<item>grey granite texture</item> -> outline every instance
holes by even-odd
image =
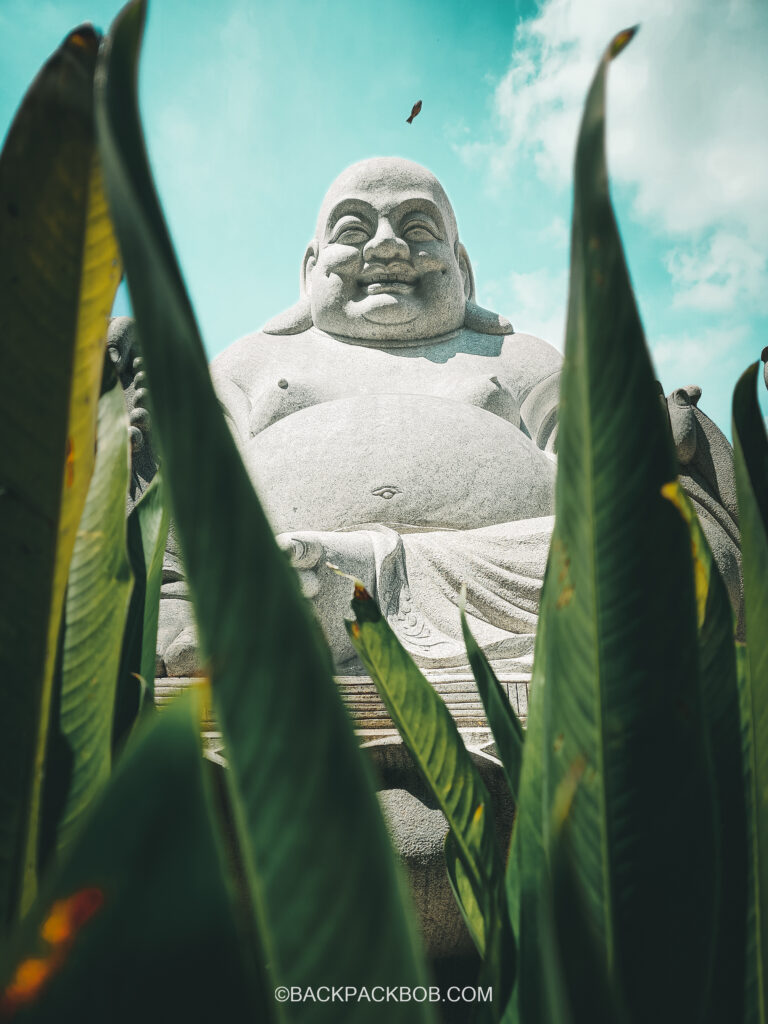
[[[416,164],[397,158],[378,158],[350,166],[331,186],[321,206],[315,233],[301,261],[299,301],[256,332],[239,339],[213,361],[210,371],[226,418],[279,542],[290,557],[329,641],[344,699],[379,770],[381,805],[408,875],[429,951],[435,957],[467,952],[469,941],[447,885],[442,849],[447,823],[425,792],[347,638],[342,619],[348,615],[352,583],[328,567],[329,562],[362,580],[374,595],[394,630],[445,700],[460,727],[476,730],[468,745],[495,796],[499,834],[507,836],[512,814],[489,743],[487,724],[466,660],[459,627],[458,593],[466,583],[469,623],[521,715],[525,715],[541,589],[553,522],[561,355],[543,340],[514,331],[506,319],[476,305],[473,271],[449,201],[435,176]],[[741,605],[741,576],[731,448],[717,427],[697,408],[699,390],[690,386],[664,398],[685,488],[694,501],[739,616]],[[165,559],[158,643],[157,690],[161,702],[198,671],[195,629],[178,545],[172,530]],[[212,722],[207,737],[208,756],[221,758],[221,744]]]
[[[360,675],[361,669],[343,626],[352,583],[330,569],[328,562],[361,579],[375,596],[400,639],[432,680],[459,671],[470,678],[460,634],[457,598],[462,583],[467,585],[467,612],[473,632],[505,681],[530,675],[540,592],[552,527],[560,355],[543,340],[514,331],[507,319],[476,306],[472,262],[460,241],[454,213],[439,181],[423,167],[400,158],[374,158],[346,168],[331,186],[321,206],[314,235],[301,261],[299,301],[260,330],[235,342],[212,362],[211,375],[236,442],[280,543],[291,558],[326,635],[339,675]],[[739,615],[741,584],[730,447],[715,426],[696,408],[697,388],[674,391],[667,402],[684,485],[694,499]],[[167,552],[158,645],[158,675],[185,676],[197,671],[196,637],[178,549],[172,533]]]

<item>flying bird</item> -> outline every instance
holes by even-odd
[[[423,101],[419,100],[413,105],[410,116],[407,119],[407,123],[411,124],[414,118],[418,115],[421,110]]]

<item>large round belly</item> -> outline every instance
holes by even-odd
[[[443,398],[399,394],[345,398],[309,407],[278,421],[251,439],[243,451],[244,462],[276,532],[304,530],[340,530],[377,522],[399,530],[468,529],[554,513],[555,465],[516,426],[483,409]]]

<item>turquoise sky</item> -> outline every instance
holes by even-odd
[[[672,13],[666,0],[548,0],[542,1],[389,0],[386,5],[334,0],[219,0],[215,3],[151,0],[141,76],[141,100],[149,149],[162,201],[210,356],[296,300],[299,266],[324,190],[344,165],[369,155],[398,154],[425,164],[439,176],[454,204],[461,234],[474,265],[480,301],[561,348],[565,308],[571,164],[578,112],[597,56],[614,31],[639,21],[643,31],[612,69],[609,115],[609,152],[617,211],[649,341],[665,390],[693,382],[703,386],[702,408],[730,433],[730,395],[738,373],[768,345],[768,79],[762,67],[768,48],[768,5],[762,0],[677,0]],[[87,19],[106,30],[117,8],[103,0],[0,0],[0,123],[4,134],[34,72],[70,28]],[[415,99],[423,99],[423,111],[410,127],[405,120]],[[128,309],[121,289],[117,309]]]

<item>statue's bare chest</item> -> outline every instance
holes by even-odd
[[[314,347],[294,346],[286,342],[283,359],[278,349],[249,388],[251,405],[249,426],[251,437],[278,420],[302,409],[339,399],[391,394],[420,395],[460,402],[485,409],[516,425],[519,421],[519,406],[512,382],[507,379],[508,372],[498,355],[449,351],[430,351],[428,356],[419,353],[424,350],[383,351],[355,345],[341,344]]]

